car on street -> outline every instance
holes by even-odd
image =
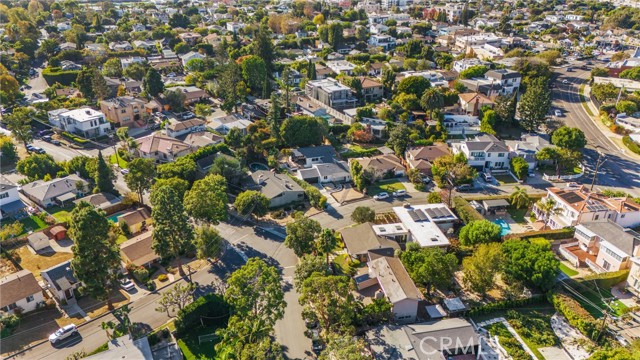
[[[469,192],[474,190],[476,188],[471,184],[463,184],[456,187],[455,190],[459,192]]]
[[[38,136],[42,137],[47,136],[53,135],[54,133],[52,130],[48,129],[44,130],[38,131]]]
[[[561,117],[562,115],[562,111],[557,109],[555,110],[554,111],[554,115],[557,117]]]
[[[29,152],[33,152],[35,147],[31,144],[27,144],[25,147]]]
[[[74,324],[70,324],[58,329],[54,333],[49,336],[49,340],[52,344],[56,344],[61,341],[77,334],[78,334],[78,330]]]
[[[42,140],[47,142],[51,142],[52,141],[52,137],[50,135],[46,135],[42,137]]]
[[[125,175],[129,173],[129,170],[127,169],[122,169],[120,170],[121,174]]]
[[[53,139],[52,138],[51,143],[57,146],[60,146],[61,144],[61,142],[57,140]]]
[[[135,287],[134,283],[129,279],[127,278],[123,278],[119,280],[120,286],[121,287],[126,291],[128,291],[128,292],[136,288]]]
[[[562,79],[562,84],[568,84],[568,80],[564,79],[563,81]]]
[[[395,191],[391,194],[393,194],[393,197],[403,197],[407,195],[407,191],[403,189]]]
[[[389,198],[389,194],[386,192],[381,192],[373,196],[373,199],[376,200],[383,200]]]

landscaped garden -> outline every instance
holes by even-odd
[[[507,209],[507,212],[514,221],[518,223],[526,223],[525,216],[528,210],[525,206],[525,208],[518,209],[513,206],[509,206]]]
[[[116,164],[121,168],[123,169],[128,167],[128,162],[120,156],[117,156],[117,160],[115,154],[111,154],[109,158],[109,162],[112,164]]]
[[[485,327],[488,332],[493,336],[497,336],[499,341],[501,345],[514,360],[529,360],[532,358],[524,350],[516,338],[512,335],[504,324],[500,323],[495,323]]]
[[[31,231],[35,232],[48,226],[47,223],[36,215],[32,215],[24,218],[18,221],[23,224],[23,232],[19,235],[25,234]]]
[[[183,354],[185,360],[213,359],[215,356],[215,344],[220,340],[215,334],[217,327],[213,326],[208,327],[198,326],[187,333],[183,336],[177,338],[177,343]],[[201,342],[199,336],[203,337]]]
[[[74,206],[75,205],[69,205],[65,207],[56,206],[48,208],[47,211],[50,214],[54,217],[57,223],[69,222],[71,219],[71,211],[73,210]]]
[[[389,180],[383,180],[376,183],[368,187],[367,188],[367,195],[372,196],[382,192],[386,192],[390,194],[395,191],[402,190],[406,190],[405,186],[397,179],[391,179]]]
[[[562,273],[563,273],[569,277],[571,277],[577,275],[579,272],[575,270],[572,269],[563,263],[562,264],[561,262],[559,267]]]

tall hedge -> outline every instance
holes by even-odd
[[[639,145],[634,141],[630,138],[631,137],[627,135],[622,138],[624,144],[628,149],[637,154],[640,154],[640,145]]]
[[[468,201],[460,197],[455,197],[453,201],[455,206],[455,210],[461,220],[466,224],[472,221],[476,220],[480,221],[485,219],[481,214],[470,205]]]
[[[566,318],[570,325],[574,327],[587,337],[594,340],[598,337],[598,325],[596,319],[575,300],[567,295],[560,293],[548,292],[548,300],[553,304],[555,309]]]
[[[598,274],[594,274],[588,275],[584,277],[584,283],[590,283],[595,280],[596,283],[599,288],[604,288],[608,289],[621,282],[627,279],[629,273],[629,269],[614,272],[610,272]]]
[[[552,230],[548,230],[532,231],[524,233],[514,234],[509,234],[504,237],[505,240],[515,239],[519,239],[523,240],[532,238],[541,237],[551,240],[566,239],[573,238],[575,230],[574,228],[562,228],[564,229]]]
[[[59,68],[45,68],[42,72],[42,74],[48,84],[51,85],[55,84],[57,82],[62,85],[69,86],[74,82],[75,82],[80,71],[78,70],[70,70],[64,71]]]
[[[209,294],[199,298],[179,311],[175,323],[177,334],[183,334],[193,328],[201,325],[201,321],[209,325],[214,324],[225,326],[229,316],[229,306],[224,300],[222,296],[215,294]]]

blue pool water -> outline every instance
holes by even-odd
[[[117,223],[118,221],[118,219],[117,219],[120,214],[114,214],[116,215],[112,215],[108,217],[108,221],[109,220],[114,223]]]
[[[501,236],[504,236],[510,233],[511,230],[509,224],[505,221],[502,219],[498,219],[493,221],[492,222],[500,226],[501,228]]]

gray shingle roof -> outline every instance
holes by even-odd
[[[260,192],[268,198],[272,199],[285,192],[291,191],[304,192],[304,190],[299,185],[286,175],[273,173],[272,171],[260,170],[251,174],[251,177],[255,185],[254,187],[259,189]]]
[[[585,227],[603,239],[615,246],[622,251],[631,256],[634,256],[633,251],[636,246],[640,245],[640,235],[630,229],[626,229],[615,223],[609,221],[605,222],[585,222],[580,225]]]
[[[46,274],[53,283],[57,290],[65,290],[71,286],[68,286],[77,283],[78,281],[70,267],[70,260],[65,262],[57,265],[48,269],[42,271],[42,274]]]
[[[324,145],[322,146],[306,147],[302,147],[292,150],[292,154],[296,157],[313,158],[317,157],[321,157],[325,163],[333,162],[333,159],[337,157],[337,153],[333,147],[328,145]]]

